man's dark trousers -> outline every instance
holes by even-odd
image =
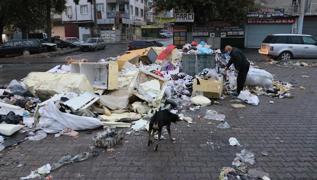
[[[239,95],[242,90],[243,90],[246,79],[249,69],[250,65],[248,64],[249,65],[245,65],[245,67],[241,68],[239,72],[238,71],[237,84],[237,94]]]

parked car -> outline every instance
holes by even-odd
[[[53,38],[47,38],[42,40],[42,42],[52,43],[56,44],[57,48],[74,48],[79,46],[73,44],[73,43],[66,41],[60,39],[55,37],[51,37]]]
[[[65,37],[65,41],[71,43],[76,46],[78,47],[84,42],[80,41],[77,37]]]
[[[104,43],[103,39],[99,38],[88,38],[86,42],[81,44],[80,47],[81,51],[97,50],[104,49],[106,48],[105,41]]]
[[[310,35],[296,34],[275,34],[271,35],[268,35],[264,40],[261,45],[261,47],[258,52],[262,55],[268,56],[275,59],[286,60],[288,60],[294,58],[317,58],[317,41],[314,37]]]
[[[27,55],[35,53],[40,53],[44,51],[45,49],[41,44],[41,43],[39,40],[35,39],[31,39],[25,40],[27,39],[24,39],[20,40],[14,40],[8,41],[1,46],[0,49],[0,56],[3,57],[9,55]]]
[[[140,40],[138,41],[134,41],[130,42],[128,46],[128,50],[133,50],[145,48],[150,47],[162,47],[163,45],[163,44],[157,41],[150,41]]]
[[[173,33],[167,30],[161,30],[160,35],[160,37],[165,38],[169,38],[173,37]]]

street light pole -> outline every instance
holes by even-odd
[[[300,15],[298,19],[298,34],[302,34],[303,32],[303,25],[304,21],[305,11],[306,0],[301,0],[300,6],[301,8]]]

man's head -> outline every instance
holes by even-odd
[[[225,52],[230,53],[232,50],[232,46],[228,45],[226,46],[225,47]]]

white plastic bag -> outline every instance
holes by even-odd
[[[246,90],[243,91],[242,90],[237,98],[243,101],[248,104],[252,105],[256,105],[256,107],[259,103],[259,99],[258,96],[255,95],[250,93],[250,91]]]
[[[2,134],[6,136],[10,136],[14,134],[14,133],[18,131],[23,127],[22,125],[18,125],[8,124],[2,123],[4,124],[0,124],[0,134]]]
[[[219,121],[224,121],[225,119],[225,115],[223,114],[217,114],[219,113],[214,110],[207,110],[206,115],[205,114],[204,119]]]
[[[247,85],[254,86],[260,86],[267,89],[272,87],[273,83],[273,75],[270,73],[264,70],[252,67],[251,66],[247,75],[246,82],[245,84]]]
[[[193,97],[191,99],[192,104],[204,106],[210,105],[211,104],[211,100],[204,96],[200,95]]]
[[[46,106],[40,108],[39,113],[40,113],[40,117],[38,126],[42,129],[47,133],[57,133],[61,131],[66,128],[70,128],[74,130],[79,130],[94,129],[102,125],[101,121],[98,119],[90,117],[79,116],[71,114],[60,112],[53,102],[48,102]]]

